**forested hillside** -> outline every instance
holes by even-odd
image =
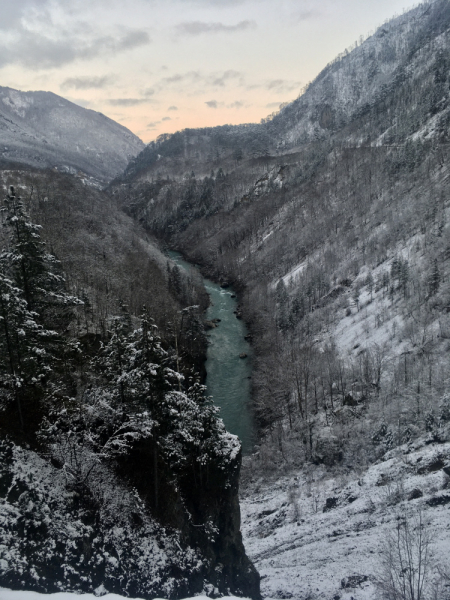
[[[191,593],[229,591],[259,597],[258,576],[243,550],[237,496],[241,451],[238,439],[227,433],[202,384],[206,342],[201,316],[208,299],[199,282],[182,273],[162,255],[144,232],[117,210],[106,194],[83,185],[78,179],[46,172],[2,172],[5,186],[15,179],[17,187],[10,187],[2,208],[2,250],[0,256],[0,394],[1,514],[0,584],[6,587],[50,592],[60,590],[105,591],[148,597],[182,598]]]
[[[254,401],[263,436],[273,465],[273,447],[277,448],[280,464],[308,461],[353,466],[372,461],[390,448],[427,431],[438,439],[441,425],[447,418],[448,358],[448,159],[450,32],[450,7],[446,0],[423,4],[382,26],[375,34],[328,65],[300,98],[260,125],[184,131],[158,140],[139,155],[112,189],[126,211],[158,235],[175,245],[217,279],[232,280],[241,292],[243,314],[251,328],[257,358],[254,373]]]

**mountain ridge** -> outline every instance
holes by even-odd
[[[421,5],[388,21],[362,43],[342,53],[325,67],[296,100],[281,106],[280,110],[261,122],[233,126],[226,125],[209,128],[189,129],[161,136],[146,146],[142,153],[133,159],[117,182],[150,179],[157,175],[175,177],[180,180],[192,170],[203,177],[219,166],[232,172],[243,159],[261,159],[279,156],[303,148],[308,144],[328,141],[342,134],[341,142],[358,146],[385,143],[403,143],[409,133],[400,112],[395,130],[379,132],[387,137],[382,141],[372,137],[373,133],[364,131],[357,137],[351,135],[350,128],[358,129],[358,120],[370,114],[374,123],[380,122],[378,113],[383,110],[384,99],[398,87],[404,87],[422,54],[428,52],[429,67],[433,70],[446,43],[445,36],[450,23],[450,10],[447,0],[436,0]]]
[[[273,433],[277,428],[297,459],[354,465],[352,443],[343,434],[340,409],[349,403],[364,404],[363,425],[380,429],[381,398],[392,397],[401,404],[404,429],[391,433],[398,444],[406,430],[418,435],[427,427],[424,411],[417,421],[406,399],[413,397],[412,383],[428,397],[430,411],[437,414],[447,379],[425,374],[431,354],[439,371],[445,372],[449,258],[448,156],[450,127],[450,4],[445,0],[423,4],[388,23],[350,53],[326,68],[299,99],[286,107],[269,122],[253,126],[187,130],[150,144],[125,173],[111,188],[126,211],[202,267],[209,276],[234,283],[242,296],[242,314],[250,326],[257,355],[253,380],[254,402],[267,443],[277,449]],[[335,441],[324,439],[320,431],[332,421]],[[277,145],[285,131],[294,131],[283,148]],[[381,450],[374,444],[369,453],[372,458]],[[358,438],[363,452],[367,439]],[[369,82],[372,65],[378,68]],[[335,98],[339,89],[345,102]],[[324,116],[324,104],[332,108]]]
[[[0,87],[0,121],[1,157],[5,160],[21,163],[40,168],[54,168],[82,176],[104,185],[125,168],[130,159],[144,147],[144,143],[128,129],[98,112],[81,107],[52,92],[37,91],[23,92],[10,88]]]
[[[450,381],[450,198],[449,191],[450,89],[450,3],[446,0],[423,4],[382,26],[371,38],[324,69],[301,97],[265,123],[189,130],[162,137],[149,145],[108,188],[109,199],[164,243],[178,250],[215,280],[233,284],[240,301],[238,316],[248,323],[255,354],[253,365],[253,404],[259,424],[259,444],[244,466],[244,534],[256,564],[263,572],[263,594],[275,598],[346,598],[377,598],[375,560],[383,556],[379,538],[372,537],[376,518],[386,529],[420,510],[433,520],[430,531],[435,532],[448,510],[450,427],[449,397]],[[310,564],[303,539],[294,547],[302,536],[319,541],[315,562],[323,567],[324,555],[320,545],[326,543],[329,560],[341,549],[331,577]],[[349,546],[365,527],[370,533],[361,543],[367,563],[358,574],[351,570]],[[102,235],[91,263],[105,265],[107,257]],[[235,495],[222,514],[226,519],[235,512],[234,533],[239,537]],[[440,557],[444,561],[449,531],[439,530]],[[274,546],[282,544],[290,551],[277,563]],[[143,463],[151,467],[155,447],[150,442]],[[101,201],[94,218],[85,227],[96,230],[95,221],[101,221]],[[158,305],[161,322],[167,321],[162,293]],[[152,502],[151,491],[137,473],[136,478]],[[189,511],[201,504],[193,489]],[[297,577],[288,582],[289,565],[294,565]],[[102,312],[108,319],[108,302],[102,302]],[[166,343],[170,347],[174,336],[168,331]],[[258,578],[253,571],[255,597]]]

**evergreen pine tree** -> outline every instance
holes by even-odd
[[[165,365],[168,355],[162,346],[157,328],[144,306],[139,328],[130,334],[126,339],[124,353],[122,357],[122,367],[116,379],[117,384],[127,390],[126,395],[127,401],[136,406],[150,410],[153,416],[157,417],[160,405],[164,397],[164,392],[170,390],[173,386],[178,387],[178,382],[180,375]]]
[[[126,354],[129,341],[128,339],[131,329],[131,317],[126,306],[123,303],[121,306],[122,314],[113,318],[111,326],[110,337],[109,341],[103,348],[99,355],[95,360],[95,365],[110,384],[110,390],[114,404],[115,403],[125,404],[131,399],[127,397],[128,389],[124,375],[127,365],[127,359]]]
[[[14,401],[16,403],[21,428],[23,429],[26,417],[24,404],[41,399],[46,382],[52,371],[52,357],[46,349],[55,342],[56,333],[45,329],[36,322],[36,314],[29,311],[22,293],[2,271],[0,262],[0,404],[4,407]]]
[[[69,343],[61,334],[70,324],[73,306],[82,302],[67,294],[64,288],[64,278],[58,273],[59,263],[54,257],[46,252],[45,245],[40,236],[40,226],[33,224],[24,209],[23,204],[11,187],[2,211],[5,215],[4,225],[9,233],[7,245],[0,253],[0,285],[1,301],[0,312],[2,332],[0,339],[0,381],[3,392],[3,404],[14,398],[16,400],[22,429],[30,410],[40,410],[39,403],[53,391],[48,385],[51,380],[54,387],[63,386],[62,377],[69,372],[68,368],[77,344]],[[29,421],[36,420],[34,415]]]
[[[2,210],[6,215],[4,225],[9,231],[9,246],[1,252],[0,257],[4,270],[22,291],[29,310],[38,314],[41,323],[45,326],[61,332],[65,331],[73,317],[73,305],[82,304],[80,300],[66,293],[64,277],[60,273],[60,263],[54,256],[46,251],[45,244],[41,239],[40,233],[41,227],[31,222],[30,217],[25,211],[21,198],[16,197],[14,189],[11,185],[10,191],[5,200],[5,206]]]
[[[428,282],[429,294],[431,296],[435,295],[438,292],[441,278],[437,261],[435,258],[433,265],[429,278]]]

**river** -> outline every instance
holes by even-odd
[[[214,404],[220,408],[220,415],[228,431],[240,437],[244,454],[248,454],[252,451],[255,430],[250,397],[251,393],[252,351],[250,344],[244,339],[247,333],[245,323],[236,317],[237,300],[231,288],[223,289],[217,284],[207,279],[203,279],[204,286],[209,295],[211,300],[206,317],[207,321],[212,322],[217,319],[216,327],[208,330],[207,334],[209,342],[207,353],[206,369],[207,373],[206,383],[208,395],[213,397]],[[171,251],[168,256],[182,268],[188,271],[195,268],[182,259],[181,255]],[[239,357],[246,355],[246,359]]]

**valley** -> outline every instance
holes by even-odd
[[[220,409],[220,416],[229,432],[239,437],[244,455],[252,452],[255,439],[255,427],[251,404],[251,347],[245,326],[240,317],[235,293],[226,283],[220,285],[208,280],[202,280],[211,302],[206,312],[206,321],[208,344],[205,366],[207,376],[205,381],[207,392]],[[184,261],[177,253],[169,252],[169,256],[182,268],[190,272],[195,268]]]
[[[49,120],[45,136],[56,145],[30,161],[23,135],[8,129],[10,153],[3,154],[2,183],[7,199],[2,218],[2,304],[0,448],[2,453],[0,586],[44,592],[95,591],[176,600],[192,595],[251,597],[255,600],[448,600],[450,592],[449,470],[450,466],[450,6],[447,0],[433,0],[397,16],[332,61],[297,98],[260,123],[184,130],[162,135],[144,147],[134,135],[77,108],[77,117],[95,132],[107,130],[120,144],[98,134],[99,146],[72,163],[74,129],[67,135]],[[28,251],[13,229],[16,213],[50,251],[38,250],[40,274],[32,294],[17,266]],[[4,108],[28,131],[38,126],[32,107],[51,100],[2,89]],[[53,158],[63,135],[70,151],[55,171]],[[406,574],[422,591],[414,596],[403,590]],[[209,399],[209,394],[222,409],[227,432]],[[38,548],[48,536],[47,559]],[[37,339],[42,340],[41,358],[36,358]],[[19,354],[6,339],[14,334]],[[108,153],[113,144],[119,153],[113,160]],[[21,205],[9,186],[24,199]]]

